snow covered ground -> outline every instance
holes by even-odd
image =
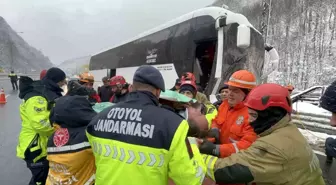
[[[318,132],[314,132],[310,130],[306,129],[299,129],[303,135],[308,141],[309,143],[313,148],[315,150],[322,152],[324,151],[324,145],[326,138],[331,137],[336,138],[336,132],[335,135],[329,135],[325,133]],[[331,116],[331,113],[328,111],[324,109],[306,102],[298,102],[293,104],[293,109],[299,112],[304,113],[318,114],[320,115]]]
[[[331,116],[331,113],[328,111],[324,109],[309,103],[303,102],[297,102],[293,104],[293,109],[299,112],[310,113],[315,114],[319,114],[324,115]]]

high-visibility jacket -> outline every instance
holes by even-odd
[[[34,162],[35,162],[47,155],[47,150],[46,152],[48,137],[55,131],[49,122],[49,117],[50,111],[54,104],[55,99],[61,96],[62,89],[52,82],[45,78],[44,81],[34,81],[28,77],[20,77],[20,92],[19,96],[23,101],[20,106],[20,115],[22,122],[22,127],[20,133],[16,150],[17,154],[17,157]]]
[[[18,80],[18,78],[16,74],[14,73],[10,73],[8,76],[12,82],[14,82]]]
[[[47,158],[49,162],[49,171],[46,185],[64,184],[79,184],[92,185],[95,181],[95,163],[93,153],[85,132],[86,127],[92,119],[97,113],[92,108],[90,103],[86,97],[74,95],[76,96],[64,96],[59,99],[50,114],[50,121],[59,127],[49,138],[47,148],[48,153]]]
[[[248,113],[248,108],[242,103],[237,104],[235,107],[231,107],[226,99],[220,106],[219,108],[217,117],[213,120],[211,128],[218,128],[220,131],[220,157],[226,157],[231,155],[231,154],[239,152],[240,150],[248,148],[257,138],[257,136],[253,129],[250,125],[248,119],[249,114]]]
[[[208,122],[208,127],[210,130],[212,122],[216,117],[218,113],[218,112],[215,106],[211,104],[205,104],[205,106],[207,110],[206,109],[206,114],[205,116]]]
[[[201,155],[198,150],[191,145],[194,141],[187,138],[187,135],[189,127],[188,123],[175,113],[169,110],[159,107],[159,103],[156,97],[149,92],[136,91],[130,93],[127,100],[104,110],[93,119],[87,128],[87,135],[90,143],[93,149],[96,165],[96,185],[120,185],[118,184],[137,185],[158,184],[163,185],[168,183],[168,177],[174,180],[177,185],[201,185],[204,178],[205,167]]]

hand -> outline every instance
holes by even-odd
[[[220,137],[219,139],[220,135],[219,130],[218,128],[213,128],[211,129],[210,129],[208,133],[208,137],[210,137],[211,139],[211,137],[215,138],[215,144],[220,144]]]
[[[199,148],[200,152],[203,154],[213,155],[218,157],[220,156],[219,145],[215,145],[215,144],[207,140],[197,139],[197,141]]]

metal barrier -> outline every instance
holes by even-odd
[[[317,114],[301,112],[297,112],[292,114],[292,122],[296,124],[299,128],[306,129],[316,132],[320,132],[325,133],[331,135],[336,135],[336,127],[334,127],[330,126],[330,119],[331,115],[325,114]]]

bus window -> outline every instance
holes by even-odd
[[[212,67],[214,62],[216,46],[216,41],[211,41],[207,42],[203,42],[198,44],[196,48],[196,57],[194,66],[193,71],[196,77],[197,81],[200,85],[202,89],[205,89],[210,78],[211,74]]]

